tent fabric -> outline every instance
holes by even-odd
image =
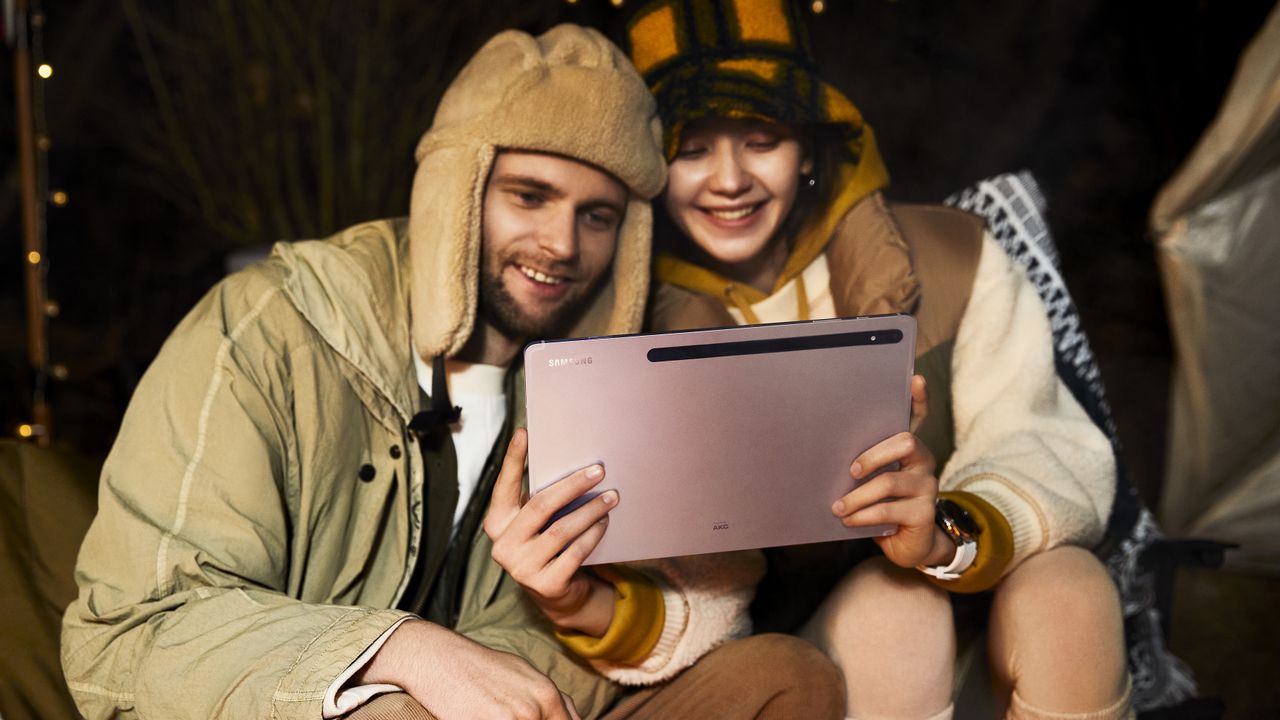
[[[1176,357],[1171,394],[1166,472],[1159,509],[1160,524],[1171,534],[1238,543],[1241,549],[1227,553],[1226,565],[1232,569],[1280,575],[1280,279],[1280,6],[1276,7],[1243,54],[1221,110],[1184,165],[1159,193],[1151,214]]]

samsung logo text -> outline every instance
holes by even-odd
[[[553,367],[584,365],[588,365],[592,364],[592,357],[588,356],[583,358],[552,358],[548,360],[548,366]]]

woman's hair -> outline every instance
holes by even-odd
[[[812,170],[808,177],[799,177],[800,186],[791,210],[778,231],[790,248],[805,225],[816,217],[826,212],[834,201],[840,189],[837,185],[838,171],[848,153],[840,127],[828,124],[815,124],[800,134],[806,156],[812,159]],[[813,185],[808,185],[811,177]]]

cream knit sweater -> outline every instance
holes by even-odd
[[[952,358],[952,380],[955,451],[940,475],[940,491],[962,490],[980,496],[997,508],[1009,523],[1014,539],[1013,557],[1005,569],[1006,574],[1031,554],[1064,544],[1089,546],[1100,540],[1114,498],[1116,471],[1111,445],[1056,374],[1051,330],[1043,302],[1026,276],[989,234],[985,234],[971,298],[958,330]],[[801,273],[812,319],[832,318],[834,310],[826,258],[821,255]],[[797,282],[793,280],[768,298],[750,306],[761,322],[797,321]],[[729,311],[739,323],[745,322],[740,311],[730,306]]]

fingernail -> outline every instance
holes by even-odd
[[[587,468],[586,473],[587,477],[591,479],[598,479],[603,476],[603,468],[599,465],[593,465]]]
[[[843,501],[837,501],[832,508],[834,513],[840,515],[844,513],[845,507]]]
[[[601,494],[602,502],[607,505],[615,505],[618,499],[618,493],[614,489]]]
[[[854,462],[851,466],[850,470],[851,474],[855,479],[861,477],[862,471],[863,469],[860,463]]]

